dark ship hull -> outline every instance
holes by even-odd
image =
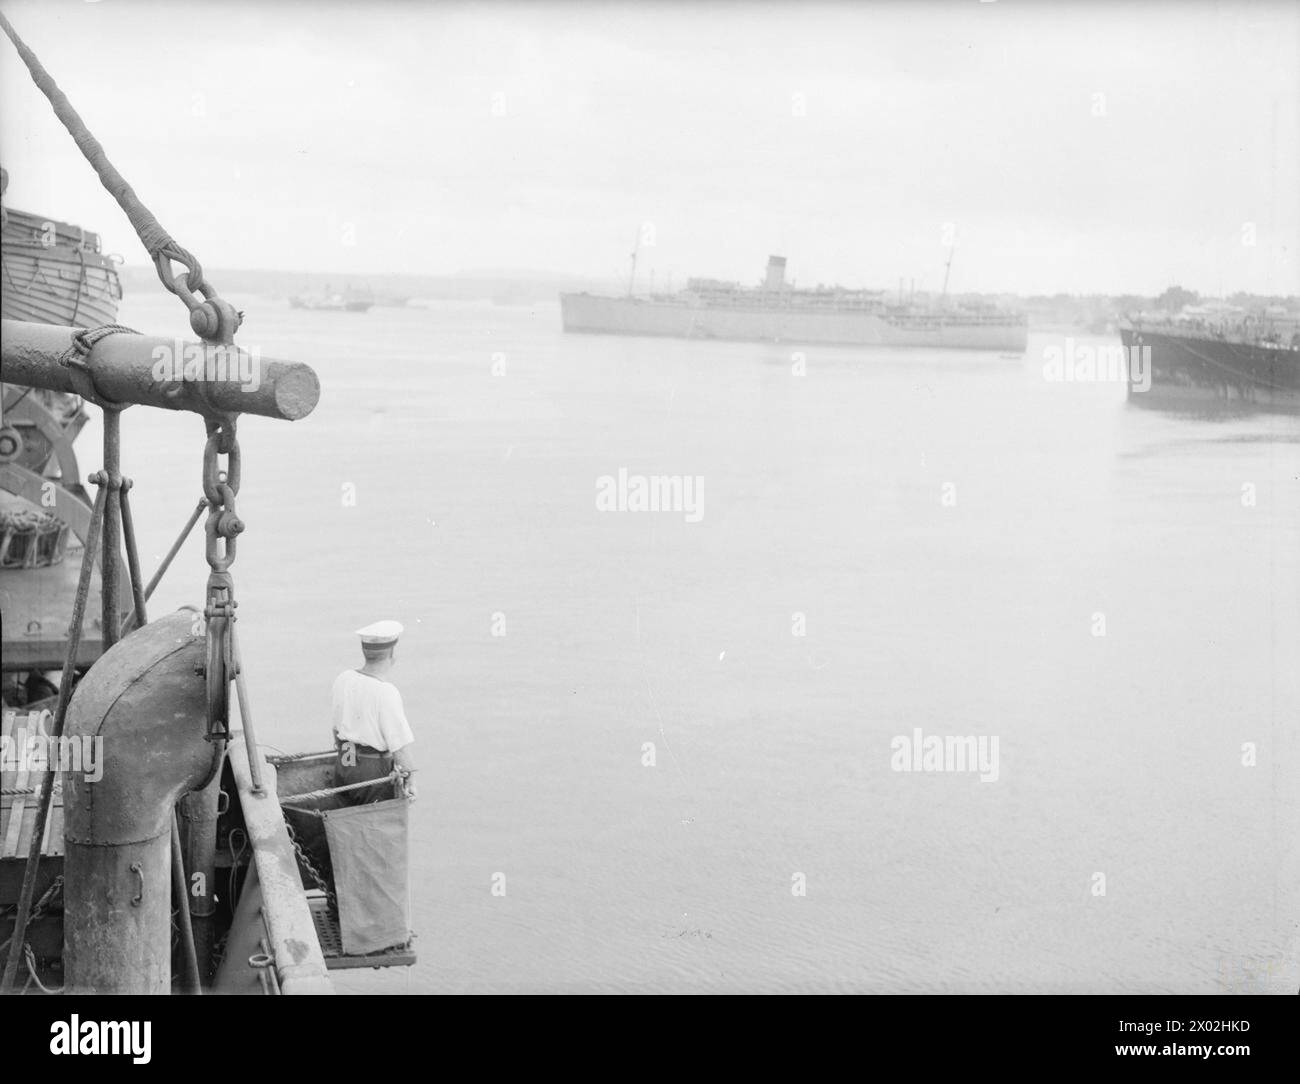
[[[1233,405],[1285,411],[1300,411],[1300,344],[1259,341],[1208,330],[1146,324],[1122,325],[1120,335],[1129,356],[1134,356],[1134,347],[1141,351],[1149,370],[1149,388],[1143,390],[1134,366],[1130,366],[1129,400],[1140,405],[1160,406]]]

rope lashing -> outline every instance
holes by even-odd
[[[69,370],[76,393],[90,402],[111,408],[120,406],[103,396],[95,387],[92,374],[85,361],[97,343],[110,335],[118,333],[140,334],[132,328],[117,324],[107,324],[91,329],[82,329],[73,334],[70,346],[58,359],[58,363]]]

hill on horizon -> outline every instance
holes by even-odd
[[[561,290],[600,292],[613,288],[611,283],[598,279],[552,272],[501,270],[466,271],[449,275],[439,275],[393,272],[370,274],[324,271],[205,268],[205,274],[214,285],[224,292],[264,294],[272,297],[317,294],[329,291],[357,290],[396,297],[455,300],[489,299],[523,303],[554,299]],[[151,265],[124,266],[120,272],[125,289],[140,289],[157,284],[157,277]]]

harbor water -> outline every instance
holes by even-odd
[[[353,629],[383,617],[405,624],[394,673],[418,740],[411,848],[415,969],[336,973],[343,991],[865,991],[1292,992],[1300,986],[1300,573],[1300,419],[1280,415],[1164,414],[1127,404],[1123,385],[1046,380],[1044,352],[1065,337],[1034,332],[1025,356],[562,335],[558,306],[447,302],[355,314],[291,310],[283,299],[239,297],[243,346],[312,364],[323,383],[319,409],[297,424],[245,418],[236,591],[256,732],[270,751],[329,748],[329,688],[338,671],[361,664]],[[122,427],[145,574],[151,572],[199,497],[203,425],[194,416],[132,409]],[[997,751],[996,771],[928,770],[897,751],[930,738],[970,737]],[[652,512],[596,499],[619,474],[680,480],[694,504]],[[202,600],[206,570],[196,533],[154,598],[152,614]],[[160,292],[125,298],[119,320],[154,334],[189,334],[181,305]],[[84,474],[98,466],[98,413],[78,445]]]

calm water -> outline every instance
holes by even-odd
[[[324,385],[319,409],[300,424],[245,419],[240,512],[248,522],[235,570],[258,736],[283,751],[328,747],[330,681],[359,658],[352,629],[387,616],[406,623],[395,675],[418,735],[419,787],[412,845],[417,968],[344,977],[345,990],[1290,991],[1300,986],[1299,809],[1300,421],[1276,416],[1200,419],[1128,408],[1121,387],[1047,384],[1040,375],[1046,336],[1034,335],[1024,362],[971,354],[812,348],[805,377],[791,375],[792,347],[561,335],[557,309],[464,304],[315,316],[249,297],[243,344],[314,365]],[[196,417],[133,410],[125,421],[125,455],[148,572],[198,499],[203,426]],[[1000,777],[891,771],[891,740],[919,726],[925,734],[998,736]],[[596,478],[618,473],[703,476],[703,515],[596,511]],[[156,597],[154,612],[201,599],[206,571],[196,536]],[[161,296],[128,298],[121,319],[153,334],[185,331],[180,303]],[[84,473],[98,463],[94,431],[81,440]],[[1243,743],[1255,743],[1257,766],[1243,767]]]

